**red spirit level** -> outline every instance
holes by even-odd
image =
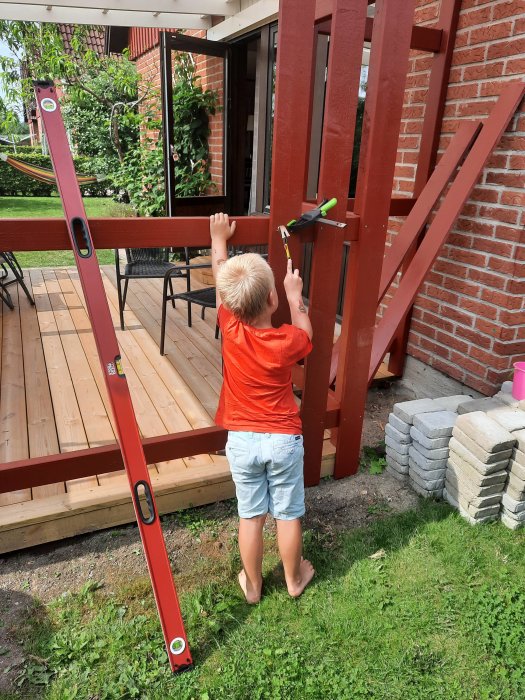
[[[130,486],[134,506],[172,671],[188,670],[192,663],[169,561],[164,541],[127,382],[123,371],[115,332],[78,184],[54,85],[49,82],[35,82],[35,92],[46,134],[68,230],[111,403],[120,447]]]

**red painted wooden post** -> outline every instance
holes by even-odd
[[[331,25],[330,48],[325,105],[319,183],[318,187],[319,199],[337,197],[338,205],[329,212],[329,218],[343,222],[346,218],[346,205],[350,179],[355,123],[357,111],[367,0],[336,0]],[[304,382],[302,415],[305,444],[305,485],[313,485],[319,482],[330,370],[342,258],[344,230],[324,225],[317,225],[314,241],[312,269],[310,275],[310,306],[309,311],[314,333],[314,348],[306,363]]]
[[[400,322],[404,319],[412,304],[425,277],[437,256],[444,241],[476,183],[479,175],[525,94],[525,82],[511,82],[505,87],[459,172],[451,186],[412,261],[376,330],[368,377],[373,377],[384,356]]]
[[[340,360],[336,389],[341,401],[340,424],[337,439],[337,449],[334,476],[339,478],[356,472],[358,468],[362,427],[368,386],[368,375],[377,308],[377,304],[392,189],[414,11],[414,0],[377,0],[373,29],[368,87],[363,124],[363,136],[354,212],[361,217],[359,240],[351,244],[344,302]]]
[[[272,156],[269,238],[269,262],[274,272],[280,301],[280,306],[273,319],[277,324],[289,321],[289,313],[283,288],[283,281],[286,271],[286,258],[281,237],[277,228],[299,215],[304,197],[305,175],[309,159],[310,126],[310,114],[313,85],[315,0],[288,0],[280,2],[279,17]],[[298,265],[300,258],[300,243],[298,237],[292,236],[289,243],[292,258]]]
[[[414,196],[418,197],[422,191],[431,175],[435,165],[447,90],[461,4],[461,0],[441,0],[440,15],[436,27],[442,30],[442,39],[440,48],[433,57],[429,82],[429,88],[426,103],[419,157],[414,188]],[[394,375],[401,376],[404,368],[411,316],[411,311],[397,331],[390,352],[388,368]],[[413,254],[413,250],[405,262],[403,270],[407,267]]]

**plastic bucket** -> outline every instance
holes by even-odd
[[[512,395],[514,399],[521,400],[525,400],[525,362],[515,362],[514,365],[514,373],[512,389]]]

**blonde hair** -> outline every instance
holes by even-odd
[[[269,265],[258,253],[246,253],[229,258],[219,269],[216,282],[216,286],[224,305],[238,318],[243,322],[249,323],[255,320],[264,310],[267,304],[269,294],[275,286],[273,273]]]

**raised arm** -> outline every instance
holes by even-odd
[[[228,214],[218,213],[210,216],[210,227],[213,277],[216,283],[218,269],[226,261],[228,256],[227,249],[227,242],[233,235],[236,225],[234,220],[230,226]],[[216,298],[217,310],[221,302],[219,294],[217,291]]]
[[[284,286],[290,309],[292,325],[302,329],[306,332],[310,339],[312,339],[313,333],[312,326],[306,309],[303,302],[302,294],[303,282],[299,275],[299,270],[292,271],[292,261],[288,260],[287,272],[284,281]]]

